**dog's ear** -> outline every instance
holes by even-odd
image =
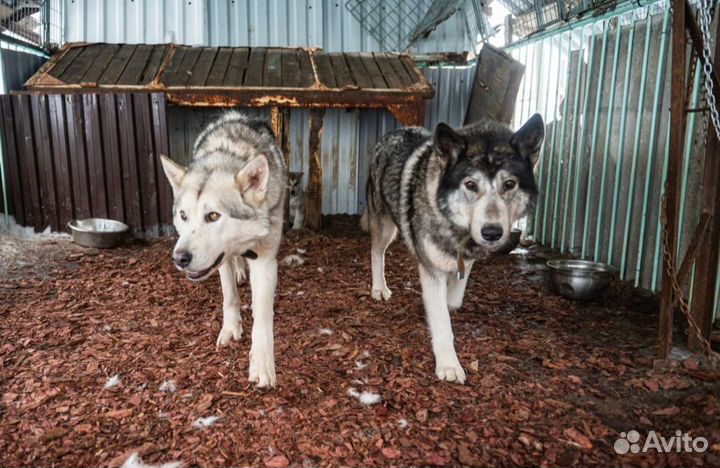
[[[249,161],[239,172],[236,177],[236,185],[242,193],[246,202],[256,207],[260,205],[266,196],[268,179],[269,179],[269,168],[267,160],[264,155],[260,155]]]
[[[455,161],[461,153],[465,152],[467,148],[467,143],[464,137],[455,132],[451,127],[443,122],[441,122],[436,127],[433,139],[434,147],[448,159],[452,161]]]
[[[160,154],[163,169],[166,176],[169,181],[173,191],[173,194],[176,194],[187,172],[187,169],[166,156],[161,154]]]
[[[516,132],[511,136],[510,143],[520,154],[528,159],[533,168],[537,162],[539,157],[539,152],[544,138],[545,128],[542,117],[536,113]]]

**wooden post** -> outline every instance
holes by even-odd
[[[671,102],[669,159],[665,193],[666,201],[664,214],[667,220],[666,233],[673,263],[676,255],[677,229],[677,212],[680,190],[680,175],[683,156],[685,133],[685,79],[686,63],[685,18],[686,13],[685,0],[673,0],[672,37],[671,88]],[[673,298],[672,280],[667,271],[667,262],[663,257],[663,267],[661,289],[661,301],[659,323],[658,349],[657,354],[659,358],[666,359],[672,346]]]
[[[707,130],[707,145],[705,153],[701,207],[702,214],[701,220],[710,215],[709,230],[703,238],[702,245],[698,250],[703,255],[699,255],[696,264],[695,282],[693,290],[691,314],[699,327],[702,337],[710,341],[715,296],[715,287],[718,271],[718,256],[720,252],[720,182],[720,145],[712,119],[708,118],[709,122]],[[695,334],[691,332],[688,338],[688,349],[695,351],[699,351],[703,349],[700,341]],[[720,64],[720,49],[717,45],[720,38],[720,27],[716,32],[715,49],[713,64]],[[713,90],[716,96],[720,90],[715,86]]]
[[[310,229],[319,230],[321,226],[322,183],[321,140],[322,136],[324,109],[312,109],[309,113],[309,155],[308,182],[307,191],[308,199],[306,225]]]

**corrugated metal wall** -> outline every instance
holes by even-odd
[[[329,51],[375,51],[384,49],[347,10],[342,0],[205,0],[65,0],[64,24],[66,41],[86,41],[144,43],[174,42],[192,45],[237,46],[317,46]],[[364,190],[369,154],[378,138],[387,131],[398,126],[394,118],[386,111],[364,110],[328,110],[325,115],[322,150],[324,176],[323,213],[359,213],[364,203]],[[424,73],[435,87],[437,96],[427,104],[426,125],[433,125],[442,120],[457,126],[463,123],[474,67],[425,68]],[[192,140],[208,120],[219,111],[209,110],[172,109],[168,114],[172,156],[180,160],[187,160]],[[457,13],[416,45],[412,51],[424,52],[472,50],[475,46],[466,38],[464,17]],[[307,112],[294,109],[291,113],[292,146],[291,169],[303,171],[308,165]],[[390,9],[394,2],[387,0]]]
[[[538,111],[546,120],[546,139],[537,171],[541,192],[531,229],[539,242],[575,256],[609,263],[618,268],[620,278],[652,291],[660,288],[662,261],[661,203],[667,169],[669,128],[670,76],[670,13],[666,2],[661,1],[624,14],[606,18],[512,49],[511,54],[527,66],[516,109],[515,123],[519,123]],[[683,258],[698,221],[705,149],[704,140],[706,121],[702,113],[689,113],[682,177],[679,246],[679,258]],[[694,74],[689,108],[705,107],[700,94],[701,74],[698,68]],[[716,301],[720,299],[720,280],[717,287]]]

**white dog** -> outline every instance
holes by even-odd
[[[227,114],[207,127],[194,144],[192,165],[186,168],[163,156],[162,164],[174,194],[173,221],[179,237],[172,255],[175,265],[192,281],[203,281],[219,269],[223,295],[223,324],[216,343],[221,346],[241,338],[242,328],[237,283],[244,278],[244,263],[248,264],[252,298],[253,323],[249,370],[249,380],[261,387],[276,386],[276,378],[274,360],[273,307],[277,278],[277,254],[281,238],[286,186],[286,172],[283,155],[276,145],[274,135],[265,121],[251,120],[235,112]]]

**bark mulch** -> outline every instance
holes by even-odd
[[[23,274],[23,267],[9,268],[0,283],[0,466],[119,466],[135,451],[149,464],[180,460],[187,466],[433,466],[588,465],[695,466],[720,464],[719,377],[696,357],[669,363],[654,362],[657,301],[623,286],[614,287],[603,301],[580,305],[555,296],[544,283],[544,253],[540,251],[497,258],[473,269],[464,307],[453,315],[457,351],[469,377],[465,386],[437,381],[414,262],[399,241],[389,248],[387,278],[394,295],[388,303],[375,303],[369,296],[369,239],[357,229],[357,218],[336,217],[321,234],[293,233],[284,241],[280,259],[301,249],[302,265],[281,266],[276,305],[275,334],[278,389],[262,391],[247,383],[250,311],[245,309],[243,340],[216,351],[214,342],[220,329],[222,298],[217,277],[200,284],[189,283],[170,263],[171,239],[99,252],[68,247],[67,256],[54,262],[46,275]],[[678,430],[707,438],[711,447],[703,454],[674,453],[616,454],[612,448],[620,433],[635,429],[645,436],[651,429],[669,438]],[[348,390],[380,394],[381,402],[366,407]],[[195,428],[193,422],[208,415],[220,417],[211,427]],[[119,374],[119,385],[105,390],[107,379]],[[243,303],[249,304],[249,288],[242,287]]]

